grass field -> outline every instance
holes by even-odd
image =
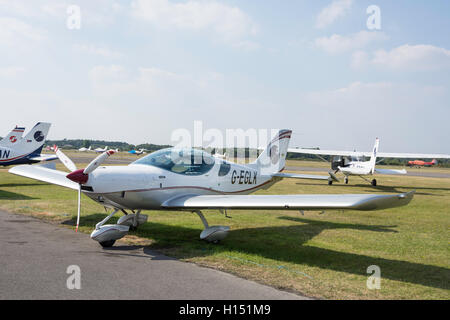
[[[450,179],[403,176],[377,176],[379,186],[375,188],[357,177],[353,178],[349,185],[339,184],[329,186],[325,183],[286,179],[259,194],[348,193],[391,193],[417,190],[415,197],[409,206],[382,211],[358,212],[327,211],[324,215],[317,212],[307,212],[303,215],[295,211],[230,211],[232,219],[228,219],[216,211],[204,211],[210,225],[229,225],[231,229],[228,238],[218,245],[209,244],[198,240],[203,227],[196,214],[181,212],[144,212],[150,216],[148,222],[124,238],[125,242],[146,246],[182,260],[221,270],[276,287],[313,297],[333,299],[450,299],[450,252],[449,248],[450,212]],[[5,169],[0,169],[0,208],[13,212],[34,216],[59,224],[63,227],[73,228],[76,218],[76,206],[77,196],[75,191],[12,175]],[[81,231],[91,233],[95,224],[106,216],[105,209],[82,195],[82,206]],[[381,270],[381,290],[369,290],[365,284],[368,278],[367,267],[377,265]],[[288,166],[303,166],[305,162],[289,160]],[[419,170],[437,170],[444,173],[450,173],[450,169],[427,168]],[[307,167],[322,166],[320,162],[307,162]],[[93,241],[92,246],[99,245]]]

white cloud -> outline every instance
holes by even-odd
[[[362,48],[372,43],[382,41],[388,38],[383,32],[367,31],[364,30],[357,33],[348,36],[344,36],[335,34],[329,37],[323,37],[315,39],[314,44],[317,47],[331,54],[340,53]]]
[[[100,46],[81,44],[74,45],[75,49],[89,54],[102,56],[108,58],[119,58],[123,56],[120,52],[109,49],[105,47]]]
[[[389,51],[381,50],[376,51],[372,60],[371,61],[372,64],[393,69],[412,70],[437,70],[450,67],[450,50],[430,45],[410,45],[406,44],[395,48]]]
[[[331,24],[338,18],[344,16],[348,12],[351,7],[353,0],[334,0],[331,4],[324,8],[319,14],[316,19],[316,28],[322,29]]]
[[[160,28],[212,32],[223,40],[229,41],[253,35],[257,33],[257,26],[247,14],[237,7],[234,7],[213,1],[200,1],[190,0],[186,2],[179,2],[173,3],[166,0],[137,0],[132,2],[132,14],[136,17],[149,22]]]
[[[0,66],[0,77],[3,78],[8,78],[15,77],[20,74],[24,72],[25,72],[26,69],[24,67],[12,66],[8,66],[10,67],[5,67],[1,68]]]
[[[47,33],[42,29],[31,25],[18,19],[9,17],[0,17],[0,46],[17,47],[24,48],[29,47],[30,44],[38,43],[47,38]]]

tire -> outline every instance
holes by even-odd
[[[110,247],[112,247],[114,244],[116,240],[106,240],[108,241],[99,242],[100,245],[105,248]]]
[[[373,179],[371,183],[373,187],[374,186],[377,186],[377,180],[375,179]]]
[[[333,181],[329,180],[331,181],[328,181],[328,185],[332,185]]]

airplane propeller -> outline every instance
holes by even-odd
[[[78,201],[77,216],[76,233],[78,231],[81,209],[81,189],[82,185],[88,181],[88,175],[96,169],[111,155],[116,152],[113,150],[109,150],[104,152],[91,161],[85,169],[78,169],[71,159],[64,154],[55,144],[54,149],[56,154],[62,163],[71,171],[66,177],[71,180],[79,184],[78,193]]]

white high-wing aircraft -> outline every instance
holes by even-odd
[[[94,151],[90,148],[92,147],[90,145],[89,148],[83,147],[79,148],[78,151],[83,152]]]
[[[102,149],[103,148],[98,148],[94,149],[95,152],[100,153],[106,152],[108,150],[108,146],[106,146]]]
[[[348,184],[348,176],[352,175],[359,176],[365,180],[364,176],[376,174],[391,174],[395,175],[408,173],[405,169],[400,170],[388,169],[376,169],[377,158],[429,158],[450,159],[450,155],[440,154],[423,154],[401,153],[378,153],[379,143],[379,139],[377,138],[372,152],[341,151],[331,150],[321,150],[297,148],[289,148],[287,152],[306,154],[335,156],[332,162],[332,170],[341,171],[345,176],[345,183]],[[377,186],[377,180],[373,179],[370,183],[374,186]],[[364,157],[370,157],[370,161],[365,161],[359,160]]]
[[[301,210],[349,209],[354,210],[377,210],[407,205],[413,197],[414,192],[388,195],[363,194],[331,195],[324,194],[278,195],[248,195],[256,190],[265,189],[284,178],[329,179],[328,177],[283,173],[288,145],[291,135],[291,130],[281,130],[254,162],[245,165],[233,163],[217,158],[201,150],[168,148],[157,151],[139,159],[127,166],[101,166],[102,162],[115,152],[110,150],[98,156],[85,169],[78,169],[72,161],[57,148],[56,153],[62,162],[72,172],[68,173],[40,166],[17,166],[9,170],[11,173],[78,190],[78,204],[77,229],[79,224],[81,192],[107,208],[113,208],[112,213],[96,225],[91,237],[105,247],[112,246],[116,240],[122,238],[131,229],[147,221],[147,215],[141,215],[141,210],[175,210],[195,212],[203,222],[205,229],[200,233],[200,238],[212,242],[217,242],[225,238],[229,230],[227,226],[209,226],[201,210],[206,209],[216,209],[225,214],[228,209]],[[104,225],[119,209],[126,214],[115,225]],[[125,210],[131,210],[134,214],[128,214]]]
[[[38,122],[25,137],[22,137],[25,128],[20,128],[16,126],[5,138],[0,141],[0,165],[5,166],[19,164],[30,164],[42,161],[48,161],[57,159],[57,156],[41,154],[42,149],[51,124],[50,123]]]

